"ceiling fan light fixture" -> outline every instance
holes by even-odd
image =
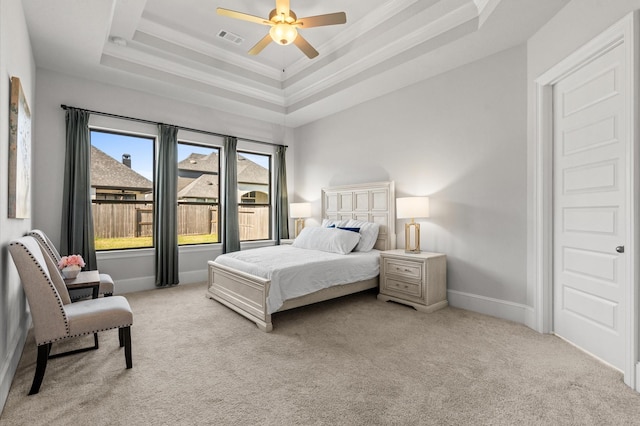
[[[341,12],[319,15],[298,19],[296,15],[289,7],[290,0],[275,0],[276,4],[276,8],[271,11],[267,20],[257,16],[218,7],[217,14],[232,18],[239,19],[263,25],[271,26],[270,32],[262,37],[248,52],[249,55],[257,55],[273,41],[280,45],[285,45],[294,44],[310,59],[317,57],[319,53],[301,34],[298,34],[298,28],[309,28],[341,24],[346,24],[346,14]]]
[[[298,34],[297,29],[293,26],[286,23],[279,23],[273,26],[272,26],[269,32],[271,37],[273,41],[281,45],[287,45],[293,42],[296,38]]]

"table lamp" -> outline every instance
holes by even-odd
[[[299,236],[298,235],[304,227],[305,218],[311,217],[311,203],[290,203],[290,216],[295,219],[295,237]]]
[[[420,225],[413,220],[416,218],[429,218],[429,197],[405,197],[405,198],[396,198],[396,208],[397,218],[400,219],[410,218],[411,222],[405,224],[405,253],[420,253]],[[413,227],[414,247],[411,246],[411,230]]]

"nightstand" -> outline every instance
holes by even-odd
[[[400,249],[380,252],[380,292],[376,298],[383,301],[393,301],[411,306],[420,311],[429,313],[448,305],[446,279],[446,255],[438,253],[424,252],[413,254]]]

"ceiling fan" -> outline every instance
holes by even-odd
[[[342,12],[314,16],[298,19],[296,15],[290,8],[290,0],[276,0],[276,8],[271,11],[268,19],[263,18],[223,8],[217,8],[217,13],[221,15],[256,23],[271,26],[269,33],[247,52],[251,55],[257,55],[272,41],[282,45],[295,44],[307,57],[311,59],[319,55],[316,49],[303,38],[298,32],[298,28],[308,28],[346,23],[346,14]]]

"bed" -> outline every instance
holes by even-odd
[[[290,259],[295,251],[305,251],[306,258],[326,257],[330,265],[339,260],[357,259],[358,265],[374,263],[379,266],[379,250],[395,249],[395,198],[393,182],[371,183],[323,188],[321,194],[323,224],[352,221],[367,222],[377,224],[378,232],[371,251],[331,256],[309,254],[308,250],[300,241],[304,239],[302,233],[292,246],[286,245],[249,250],[223,255],[208,263],[209,270],[207,296],[219,302],[254,322],[262,330],[269,333],[273,328],[271,317],[274,313],[323,301],[378,287],[378,275],[358,278],[358,274],[342,273],[336,277],[336,269],[315,265],[315,269],[307,271],[308,268],[284,262],[289,271],[282,271],[273,265],[275,259]],[[282,274],[293,273],[293,297],[287,294],[274,296],[280,289]],[[308,281],[319,281],[322,288],[299,290],[295,284],[299,282],[299,287],[307,287]],[[361,268],[361,266],[344,266],[347,270]],[[262,252],[266,253],[267,260],[262,264]],[[341,275],[357,277],[348,279]]]

